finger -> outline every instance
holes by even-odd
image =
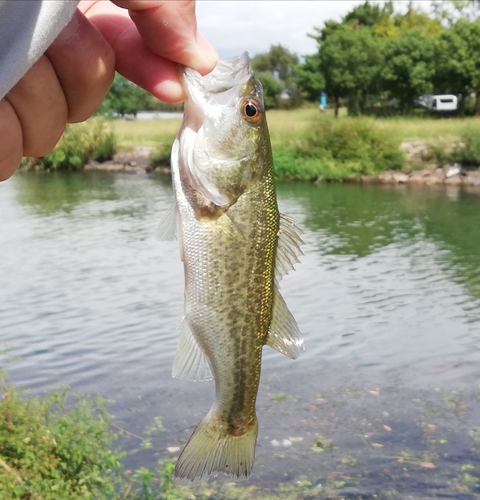
[[[99,31],[78,9],[70,22],[48,49],[46,55],[52,64],[64,93],[68,108],[67,121],[72,123],[86,120],[97,110],[108,91],[113,80],[115,68],[115,56],[111,47]]]
[[[96,25],[112,47],[116,56],[116,70],[125,77],[145,89],[159,99],[171,103],[181,102],[185,97],[184,91],[180,83],[177,69],[174,62],[158,55],[147,48],[136,27],[125,11],[125,15],[121,14],[110,14],[100,13],[94,14],[91,10],[87,13],[89,21]]]
[[[200,64],[192,54],[191,44],[198,44],[201,52],[211,50],[211,46],[200,35],[196,35],[194,11],[191,7],[189,12],[183,4],[194,4],[190,2],[180,2],[166,1],[142,2],[135,0],[117,3],[123,6],[130,7],[133,13],[137,7],[166,5],[165,19],[155,11],[155,19],[150,29],[139,22],[139,28],[134,25],[125,9],[118,8],[112,2],[84,0],[79,3],[79,8],[86,14],[87,18],[97,26],[116,52],[116,69],[123,75],[136,83],[158,98],[167,102],[178,102],[184,99],[185,95],[180,83],[177,71],[173,61],[188,65],[204,73],[210,71],[215,66],[217,58],[215,51],[207,66]],[[156,42],[153,47],[157,53],[147,47],[147,39],[155,41],[159,36],[163,42]],[[188,12],[184,17],[177,15],[180,7]],[[162,34],[165,30],[169,33],[165,38]],[[148,10],[141,14],[148,16]],[[143,30],[146,34],[142,39]],[[186,36],[190,41],[186,41]]]
[[[5,97],[14,109],[20,123],[23,134],[23,156],[43,156],[54,148],[65,128],[68,114],[66,100],[52,65],[46,56],[42,56],[12,89]]]
[[[21,162],[23,146],[22,143],[22,131],[21,126],[15,111],[6,98],[0,101],[0,137],[2,141],[2,146],[0,149],[0,181],[8,179],[14,172]]]
[[[201,36],[197,36],[197,27],[195,13],[195,0],[164,1],[134,0],[112,0],[116,4],[129,10],[130,16],[135,23],[146,45],[154,52],[166,58],[197,70],[202,74],[210,73],[217,61],[218,55],[211,45]]]

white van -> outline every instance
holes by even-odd
[[[424,107],[431,110],[435,112],[446,111],[453,111],[457,110],[458,105],[458,101],[457,96],[450,94],[446,94],[444,95],[424,95],[420,97],[413,102],[418,105]]]
[[[457,110],[458,101],[456,95],[432,95],[432,104],[431,109],[434,111],[452,111]]]

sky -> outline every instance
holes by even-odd
[[[214,47],[222,58],[235,56],[247,50],[253,56],[258,53],[267,52],[272,44],[281,44],[289,50],[301,56],[315,52],[317,46],[315,41],[307,36],[307,33],[314,33],[313,27],[322,27],[325,21],[332,19],[338,21],[356,5],[363,4],[364,0],[359,1],[339,0],[335,1],[317,0],[197,0],[197,10],[198,28]],[[408,5],[408,1],[394,1],[396,9],[401,10]],[[430,2],[423,2],[428,6]]]

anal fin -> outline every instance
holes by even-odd
[[[181,324],[181,331],[176,353],[173,364],[172,375],[175,378],[185,379],[197,381],[204,380],[212,380],[213,377],[208,358],[201,349],[196,340],[185,317]]]
[[[269,333],[266,345],[295,360],[305,349],[304,342],[296,321],[287,306],[283,298],[275,285],[274,289],[272,319],[270,326]]]

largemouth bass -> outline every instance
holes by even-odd
[[[182,322],[179,342],[173,368],[173,377],[197,380],[214,378],[216,390],[215,402],[204,419],[196,428],[178,460],[174,474],[177,482],[185,484],[197,483],[213,474],[221,472],[237,477],[248,477],[253,466],[258,427],[255,406],[260,379],[262,348],[266,344],[294,359],[305,349],[296,323],[278,290],[278,280],[298,262],[301,240],[293,220],[279,213],[276,198],[271,147],[264,109],[262,86],[252,70],[247,53],[238,57],[219,61],[213,72],[204,77],[189,68],[182,69],[182,79],[187,95],[182,126],[172,149],[172,173],[176,203],[171,218],[166,218],[159,226],[160,239],[171,239],[176,229],[185,273],[185,316]]]

